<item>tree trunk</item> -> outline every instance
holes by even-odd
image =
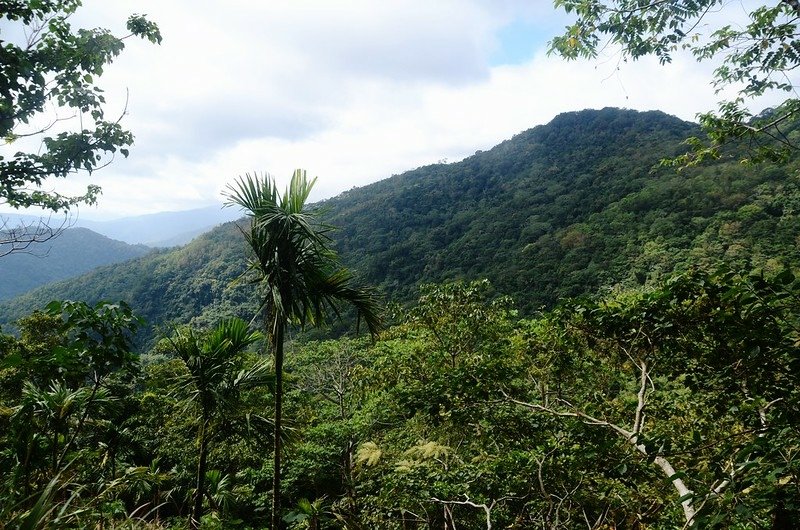
[[[272,530],[279,530],[281,527],[281,519],[280,515],[281,509],[280,503],[281,489],[281,454],[282,414],[282,401],[283,393],[282,384],[283,348],[284,329],[285,325],[279,324],[273,339],[273,346],[275,354],[275,405],[274,428],[274,467],[273,490],[272,521]]]
[[[357,518],[357,507],[354,474],[354,454],[356,446],[355,440],[349,438],[343,457],[342,468],[342,481],[345,486],[348,510],[351,517]]]
[[[52,476],[55,476],[57,471],[58,465],[58,454],[59,456],[58,448],[59,430],[58,426],[54,426],[52,439],[51,456],[51,472]]]
[[[452,512],[452,508],[446,504],[443,504],[444,528],[444,530],[456,530],[456,525],[453,516]]]
[[[204,418],[200,428],[199,441],[199,458],[196,481],[196,490],[192,515],[190,521],[190,527],[194,530],[200,529],[201,521],[207,463],[207,428],[208,420]]]

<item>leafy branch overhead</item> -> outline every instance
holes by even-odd
[[[159,27],[141,15],[132,15],[127,22],[128,35],[119,37],[102,28],[88,29],[72,28],[69,19],[81,4],[80,0],[51,0],[39,2],[3,2],[1,19],[4,26],[25,37],[21,42],[3,41],[0,45],[0,135],[3,148],[0,157],[0,202],[16,208],[39,207],[54,211],[66,210],[77,204],[94,204],[101,191],[98,185],[89,185],[83,195],[72,196],[42,189],[48,177],[62,178],[79,171],[91,172],[107,165],[117,152],[127,158],[134,136],[120,125],[121,116],[108,119],[105,110],[106,99],[96,80],[125,47],[124,39],[135,36],[157,43],[162,42]]]
[[[675,54],[688,51],[699,61],[710,61],[717,65],[711,81],[718,93],[735,94],[721,99],[716,111],[699,114],[698,118],[707,136],[704,140],[693,136],[687,142],[691,152],[664,162],[681,167],[725,156],[728,144],[744,149],[743,154],[735,154],[743,161],[785,161],[791,152],[799,147],[796,119],[800,106],[800,99],[796,97],[794,71],[800,64],[800,43],[797,39],[800,3],[790,0],[783,0],[755,8],[748,12],[746,21],[738,24],[734,19],[742,14],[741,7],[718,0],[684,0],[643,2],[635,0],[616,0],[605,2],[594,0],[555,0],[555,6],[577,17],[564,33],[550,41],[550,51],[567,59],[594,58],[607,47],[620,54],[623,60],[655,55],[662,64],[671,62]],[[754,98],[778,92],[787,92],[786,100],[779,107],[757,112],[747,106]],[[710,27],[719,16],[726,17],[731,23]]]

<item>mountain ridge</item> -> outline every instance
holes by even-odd
[[[566,297],[589,294],[617,286],[642,286],[679,270],[725,262],[748,268],[796,267],[800,260],[792,234],[800,233],[800,222],[790,204],[800,200],[800,184],[795,174],[796,161],[784,167],[763,166],[755,169],[724,161],[678,174],[668,168],[654,169],[660,159],[682,153],[682,140],[697,131],[697,126],[657,111],[645,113],[609,108],[565,114],[454,164],[431,164],[339,195],[313,206],[324,212],[324,221],[340,228],[332,234],[344,262],[365,282],[379,287],[389,298],[403,302],[414,299],[418,284],[487,277],[499,293],[512,295],[523,314],[531,314]],[[81,296],[90,300],[125,299],[154,324],[185,321],[204,327],[231,313],[251,320],[258,306],[252,286],[231,284],[243,272],[248,251],[234,223],[227,223],[176,250],[164,251],[120,265],[106,267],[80,278],[45,288],[0,306],[0,322],[9,322],[52,298]],[[157,331],[150,330],[142,341],[149,344]]]
[[[65,229],[47,241],[38,243],[26,252],[13,253],[0,258],[0,300],[8,299],[42,285],[80,275],[100,266],[123,262],[149,253],[152,249],[143,245],[132,245],[106,237],[87,228],[77,227]]]
[[[235,211],[223,208],[221,204],[185,210],[159,212],[106,220],[95,220],[66,215],[63,221],[54,219],[55,214],[50,214],[49,219],[56,224],[62,224],[66,227],[87,228],[106,237],[133,245],[140,244],[160,248],[185,244],[198,235],[206,232],[222,223],[235,220],[238,216]],[[0,219],[8,221],[10,227],[24,223],[37,223],[41,218],[33,215],[10,213],[0,213]]]

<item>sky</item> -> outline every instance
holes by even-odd
[[[613,52],[595,60],[570,62],[546,54],[548,42],[571,21],[548,0],[389,0],[373,1],[251,0],[86,0],[72,20],[73,26],[110,28],[117,35],[125,35],[125,21],[131,13],[142,13],[159,25],[164,40],[159,46],[133,38],[126,40],[126,48],[99,80],[106,93],[108,116],[125,114],[121,123],[136,136],[129,158],[118,157],[101,171],[54,182],[51,188],[63,193],[79,193],[90,182],[104,188],[98,207],[81,207],[80,217],[99,220],[201,207],[221,203],[224,186],[245,173],[271,173],[282,186],[297,167],[318,178],[312,200],[319,200],[430,163],[457,161],[551,119],[561,112],[610,106],[642,110],[662,110],[687,120],[715,108],[718,98],[710,84],[713,66],[680,55],[667,67],[652,59],[623,63]],[[724,16],[744,13],[740,2],[732,2]]]

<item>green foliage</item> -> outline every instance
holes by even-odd
[[[513,296],[527,313],[565,296],[594,290],[609,281],[615,267],[592,255],[592,245],[561,247],[561,233],[657,180],[648,170],[669,152],[692,130],[690,125],[658,113],[638,113],[605,109],[560,115],[547,125],[526,131],[496,147],[455,164],[429,166],[350,192],[322,204],[331,214],[330,221],[342,227],[337,242],[346,262],[359,266],[364,277],[401,300],[412,300],[417,284],[488,277],[499,290]],[[586,269],[579,279],[560,268]],[[586,233],[576,241],[591,242]],[[638,230],[632,224],[624,224],[628,230]]]
[[[588,520],[597,527],[672,528],[685,525],[706,528],[792,527],[800,517],[796,493],[800,483],[798,325],[800,283],[788,269],[771,274],[695,269],[643,288],[565,302],[552,311],[519,321],[508,299],[497,294],[486,280],[424,286],[416,304],[398,315],[399,323],[371,342],[368,338],[289,344],[284,413],[289,421],[283,449],[288,455],[283,471],[284,522],[294,528],[501,528],[572,528]],[[223,322],[207,332],[180,327],[151,354],[151,361],[132,386],[114,369],[101,387],[46,378],[51,369],[31,361],[75,342],[74,350],[124,347],[125,342],[95,340],[89,329],[116,336],[113,312],[63,304],[23,320],[23,337],[3,339],[3,381],[18,381],[20,392],[7,391],[0,420],[0,464],[13,472],[2,481],[3,518],[77,526],[115,524],[135,514],[152,526],[171,519],[179,527],[190,513],[206,527],[264,526],[275,472],[256,433],[265,431],[255,418],[271,405],[271,392],[260,385],[245,384],[254,370],[265,376],[263,359],[241,352],[257,338],[242,321]]]
[[[347,527],[401,528],[405,526],[484,528],[488,519],[494,526],[567,528],[587,519],[598,526],[672,528],[686,520],[682,503],[688,503],[694,527],[747,528],[796,521],[798,512],[791,495],[798,483],[796,458],[800,440],[790,434],[796,427],[796,345],[797,285],[789,272],[768,277],[723,271],[712,274],[695,271],[672,279],[644,292],[628,291],[599,299],[572,302],[534,320],[515,322],[502,299],[491,299],[486,283],[428,286],[403,323],[385,332],[380,342],[353,351],[350,343],[313,344],[297,355],[297,391],[289,399],[306,405],[295,412],[300,439],[289,465],[292,498],[328,499],[331,515]],[[334,470],[323,464],[326,459],[346,472],[348,459],[355,465],[337,488]],[[673,484],[679,479],[692,493],[682,498]],[[314,365],[325,351],[333,364],[326,367]],[[465,350],[464,332],[475,339]],[[674,468],[667,479],[662,462]],[[471,321],[473,310],[482,317]],[[316,480],[299,480],[311,474]]]
[[[672,501],[639,522],[666,526],[680,517],[676,511],[682,503],[685,521],[705,527],[735,528],[768,525],[769,520],[798,517],[795,506],[781,515],[779,505],[797,480],[794,454],[800,440],[786,437],[788,425],[797,422],[795,381],[798,285],[788,271],[769,279],[760,275],[746,276],[726,271],[710,274],[696,271],[675,277],[651,291],[567,304],[532,327],[531,360],[534,367],[529,383],[516,391],[528,395],[523,400],[529,409],[574,426],[608,433],[589,442],[593,450],[623,457],[624,472],[637,490],[640,514],[647,513],[643,505],[672,497]],[[685,485],[691,496],[680,490]]]
[[[468,357],[485,348],[494,347],[505,339],[510,329],[507,324],[509,318],[517,313],[509,309],[512,300],[506,297],[487,302],[491,286],[487,280],[468,283],[456,283],[441,285],[425,285],[420,288],[419,304],[409,314],[409,320],[429,332],[431,337],[441,350],[450,356],[452,366],[456,368],[461,357]]]
[[[2,12],[3,23],[26,37],[24,42],[5,41],[1,49],[0,84],[0,135],[8,146],[21,138],[34,135],[44,135],[60,120],[55,116],[49,125],[34,125],[50,104],[81,116],[81,130],[76,132],[65,131],[42,138],[42,149],[30,152],[20,151],[8,158],[0,157],[0,202],[16,208],[36,206],[55,211],[66,210],[77,204],[93,204],[101,190],[97,185],[90,185],[84,195],[67,196],[41,189],[46,177],[64,177],[79,170],[92,171],[109,162],[103,156],[118,152],[128,157],[128,148],[133,142],[133,135],[121,127],[118,120],[107,120],[104,111],[105,98],[94,79],[124,48],[123,37],[116,37],[104,29],[73,29],[68,19],[81,5],[80,0],[4,2]],[[160,44],[161,36],[157,26],[140,15],[133,15],[127,20],[130,33]]]
[[[547,126],[534,128],[492,149],[448,166],[428,166],[343,195],[324,203],[332,222],[342,226],[337,243],[345,261],[360,268],[364,277],[402,301],[412,299],[415,284],[487,277],[498,290],[513,297],[523,315],[554,306],[562,299],[592,293],[603,287],[622,286],[627,288],[658,281],[697,262],[706,266],[723,260],[741,268],[773,270],[798,266],[793,231],[798,229],[795,204],[797,191],[796,161],[784,166],[745,166],[725,162],[677,173],[653,168],[660,158],[676,155],[680,139],[694,132],[690,126],[661,114],[605,109],[560,115]],[[747,214],[750,205],[758,205],[758,215]]]
[[[141,319],[132,312],[130,306],[123,302],[115,304],[100,302],[93,307],[86,303],[66,300],[51,302],[46,308],[49,315],[61,319],[59,331],[65,335],[69,345],[53,349],[62,373],[69,374],[74,370],[78,376],[96,379],[109,375],[112,371],[131,370],[135,363],[136,357],[132,350],[133,335],[142,323]]]
[[[687,142],[692,151],[669,161],[671,165],[693,165],[730,154],[723,148],[731,143],[746,150],[732,155],[745,161],[771,160],[785,162],[797,145],[796,116],[800,106],[800,100],[791,96],[777,108],[755,115],[746,107],[748,100],[775,91],[794,92],[792,72],[800,63],[800,48],[796,39],[800,7],[794,1],[776,1],[772,6],[749,6],[748,21],[743,24],[734,19],[742,11],[719,0],[682,0],[671,2],[641,2],[633,0],[616,0],[605,2],[593,0],[555,0],[555,6],[577,17],[563,34],[550,41],[550,51],[570,60],[582,57],[594,58],[607,44],[624,59],[636,59],[650,55],[656,56],[662,64],[670,62],[678,50],[688,50],[700,61],[712,61],[717,65],[711,81],[719,93],[733,86],[738,96],[719,103],[717,112],[702,113],[699,118],[707,137],[706,142],[692,136]],[[709,13],[730,14],[730,22],[710,29],[704,21]]]
[[[96,519],[126,481],[126,476],[116,476],[126,434],[120,424],[129,412],[127,397],[131,390],[129,382],[136,372],[136,357],[131,351],[131,337],[140,323],[126,305],[101,303],[93,307],[81,302],[52,302],[45,313],[37,313],[21,322],[22,332],[20,339],[6,338],[0,359],[3,375],[4,436],[0,438],[0,462],[9,472],[0,484],[5,519],[18,521],[22,526],[43,527],[46,520],[79,526]]]
[[[131,350],[134,333],[142,322],[125,303],[113,304],[100,302],[93,307],[83,302],[65,301],[54,301],[48,305],[45,313],[37,312],[21,321],[21,341],[7,341],[1,367],[13,369],[22,379],[44,384],[50,378],[57,377],[71,384],[80,385],[89,380],[97,382],[116,372],[129,374],[134,372],[137,357]]]
[[[513,340],[514,328],[508,300],[489,298],[490,286],[485,282],[424,287],[416,308],[409,312],[406,323],[388,331],[371,353],[372,367],[368,369],[365,390],[371,397],[362,401],[364,407],[355,416],[364,428],[356,455],[357,469],[357,494],[364,506],[359,517],[365,526],[393,528],[414,520],[437,527],[458,510],[440,502],[461,501],[466,496],[478,503],[495,504],[494,520],[512,521],[501,514],[530,490],[526,482],[508,474],[510,462],[518,459],[522,433],[532,431],[519,412],[495,401],[502,397],[500,386],[521,369],[519,343]],[[459,516],[459,526],[475,524],[484,517],[479,509]]]

